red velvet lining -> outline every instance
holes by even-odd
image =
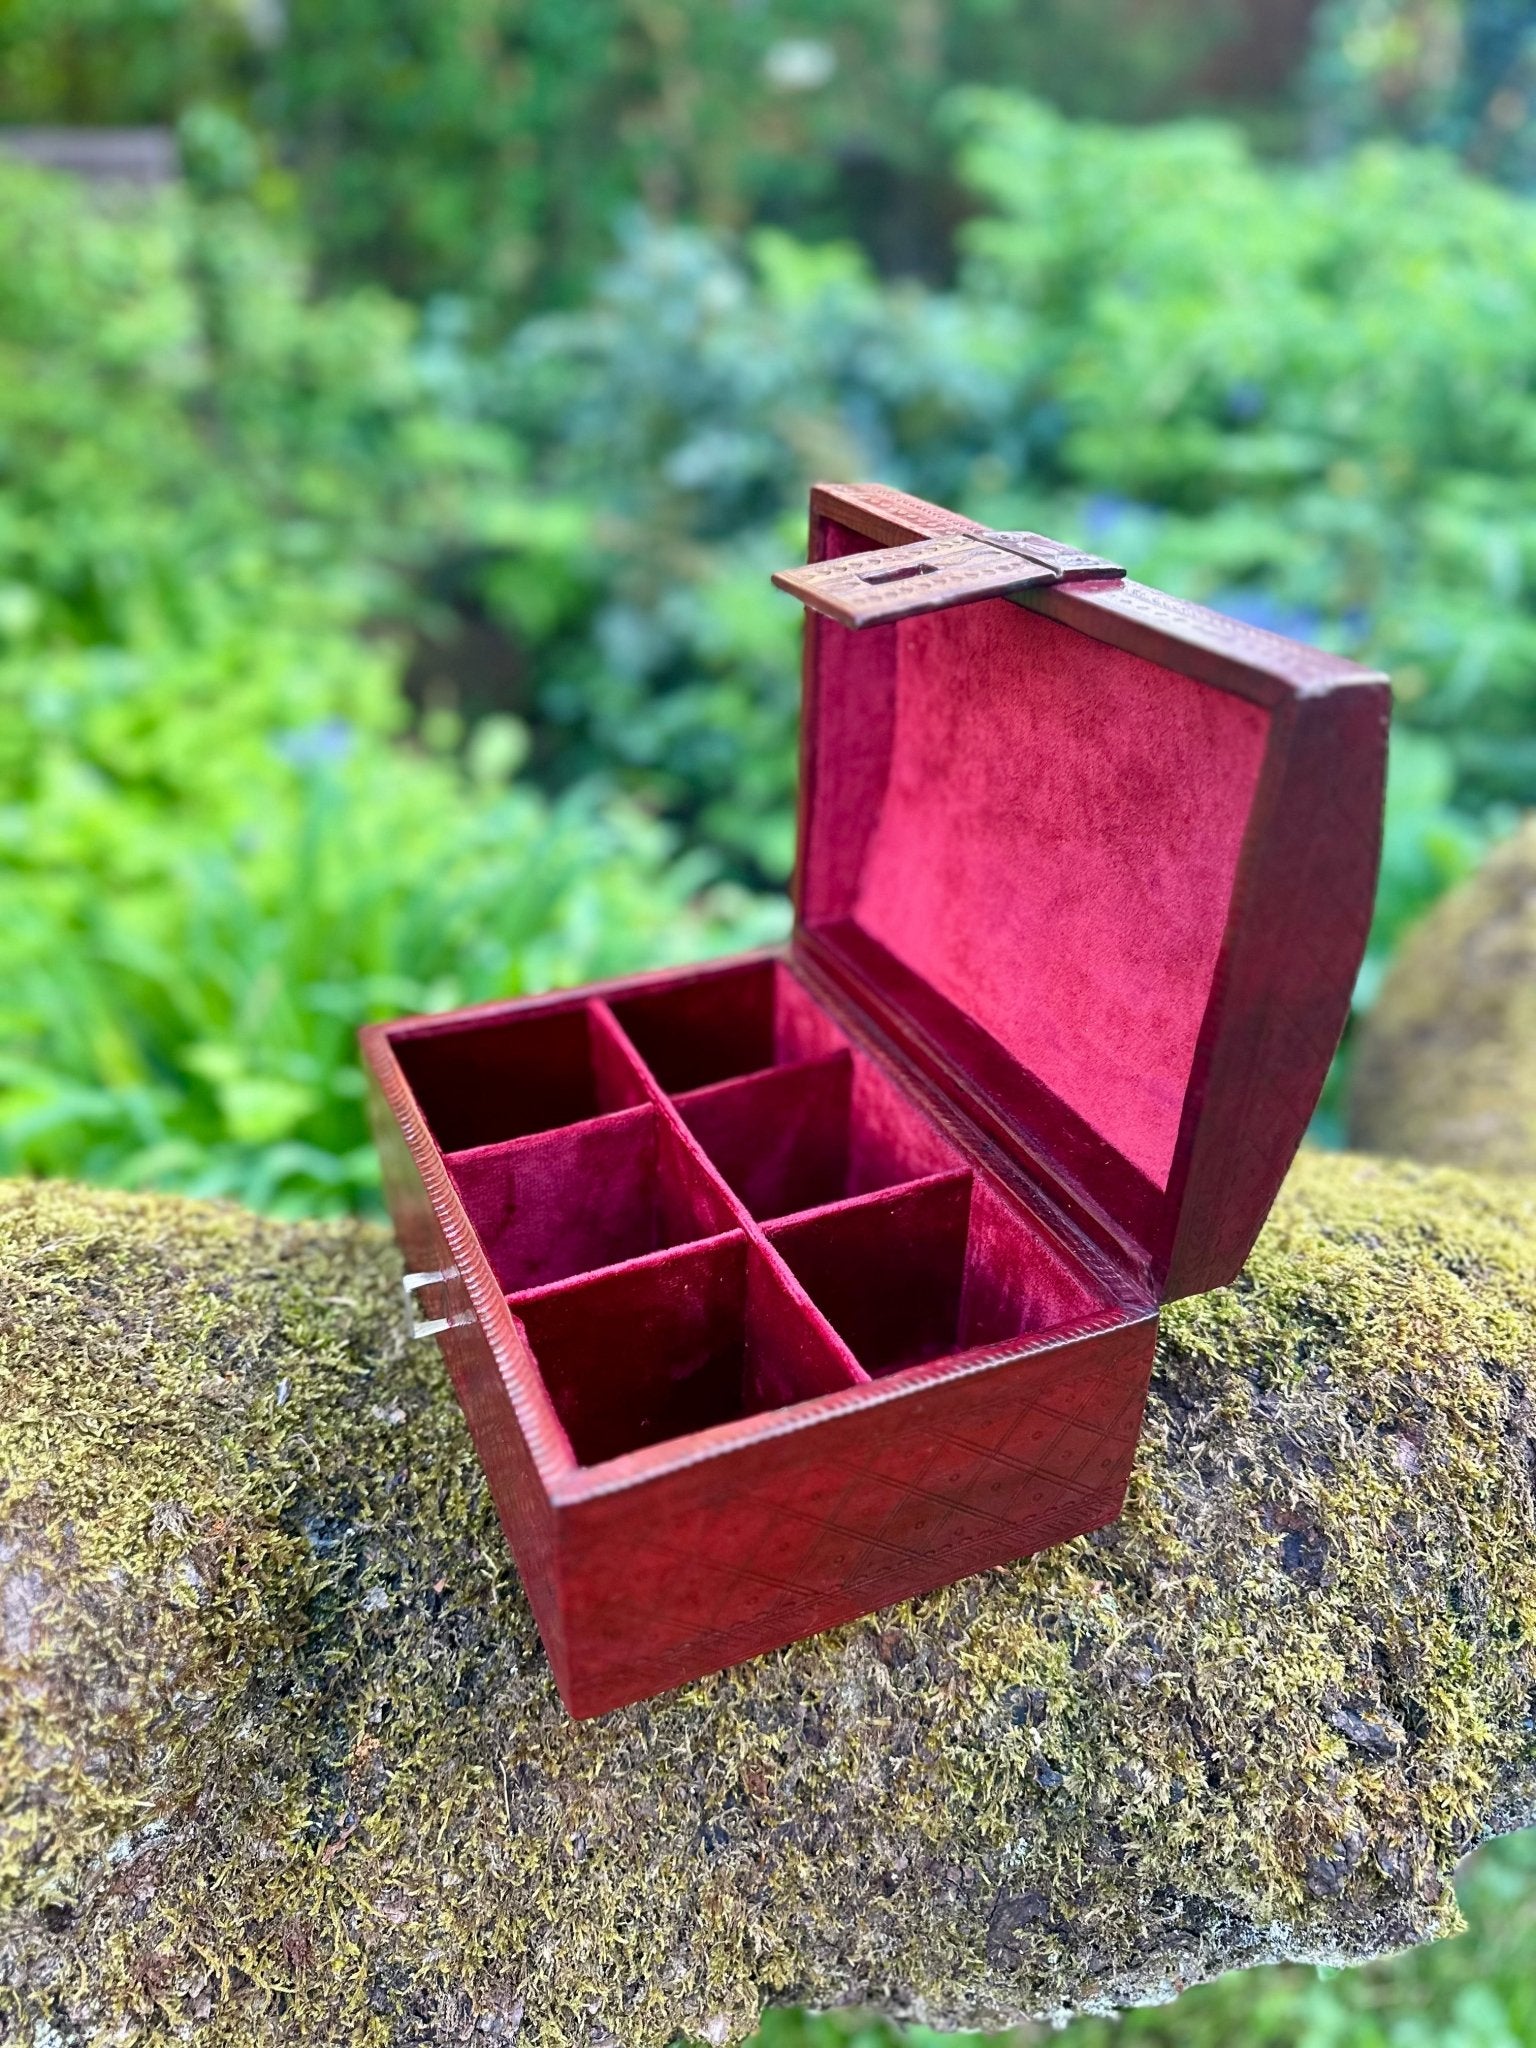
[[[822,1060],[779,1067],[679,1096],[677,1108],[707,1156],[755,1218],[767,1218],[823,1203],[846,1191],[852,1056],[844,1050]]]
[[[391,1038],[396,1055],[438,1146],[445,1151],[456,1151],[576,1123],[598,1115],[645,1103],[645,1087],[598,1004],[577,1003],[482,1021],[432,1021]]]
[[[957,1351],[971,1181],[963,1172],[897,1192],[887,1192],[771,1227],[769,1237],[813,1300],[871,1377]]]
[[[1020,1220],[980,1178],[961,1171],[769,1226],[769,1239],[865,1370],[875,1377],[932,1359],[1068,1326],[1099,1311],[1105,1303],[1047,1241],[1020,1227]]]
[[[961,1349],[990,1344],[1021,1334],[1060,1329],[1102,1310],[1106,1301],[1074,1264],[1046,1238],[1021,1228],[1019,1215],[980,1174],[973,1182],[965,1280],[959,1330]]]
[[[812,931],[849,921],[997,1043],[1010,1063],[1036,1078],[1156,1186],[1165,1188],[1269,726],[1264,708],[1086,636],[1006,600],[992,600],[856,634],[818,620],[814,628],[815,706],[800,915]],[[830,527],[829,553],[869,546],[865,538]]]
[[[613,1270],[511,1303],[579,1463],[589,1466],[654,1443],[847,1386],[851,1379],[839,1356],[756,1248],[739,1234],[697,1244],[646,1264]]]
[[[661,1087],[670,1093],[686,1092],[781,1063],[818,1057],[840,1049],[848,1042],[778,960],[766,959],[728,967],[614,1000],[613,1013]]]
[[[735,1227],[735,1214],[711,1178],[705,1177],[654,1106],[625,1111],[563,1129],[448,1155],[445,1161],[501,1286],[510,1292],[538,1286]]]
[[[961,1165],[961,1155],[944,1141],[932,1124],[861,1055],[845,1050],[817,1060],[777,1067],[677,1097],[678,1110],[712,1163],[755,1218],[774,1218]]]

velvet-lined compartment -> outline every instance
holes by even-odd
[[[852,1386],[863,1377],[841,1345],[806,1308],[755,1244],[739,1233],[712,1239],[642,1262],[512,1298],[510,1303],[579,1464],[590,1467],[638,1449]]]
[[[979,1173],[960,1171],[835,1205],[768,1226],[769,1240],[864,1370],[874,1378],[922,1363],[1068,1328],[1112,1305],[1072,1260],[1001,1198]]]
[[[604,1114],[643,1105],[648,1099],[644,1083],[602,1003],[582,1001],[520,1014],[429,1022],[393,1038],[394,1051],[437,1145],[443,1152],[457,1152],[582,1122]]]
[[[729,1202],[655,1107],[647,1104],[563,1128],[446,1155],[445,1163],[500,1285],[509,1292],[546,1284],[734,1228],[736,1219]]]
[[[581,1465],[858,1385],[867,1377],[1061,1327],[1107,1306],[1074,1264],[993,1188],[917,1102],[839,1028],[782,960],[767,958],[521,1015],[483,1017],[402,1033],[396,1047],[471,1222]]]
[[[820,1057],[844,1048],[849,1041],[779,960],[762,958],[614,999],[612,1012],[661,1088],[671,1094],[680,1094],[779,1065]]]
[[[826,1204],[960,1166],[962,1156],[866,1056],[846,1048],[817,1059],[783,1065],[679,1095],[675,1106],[710,1160],[755,1218],[766,1219]]]

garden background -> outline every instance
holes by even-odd
[[[768,589],[768,570],[800,553],[809,478],[868,476],[1116,555],[1138,576],[1386,667],[1398,687],[1384,879],[1359,1008],[1405,930],[1536,798],[1536,22],[1514,0],[285,0],[2,0],[0,14],[0,538],[0,1169],[178,1189],[292,1213],[377,1205],[352,1035],[363,1020],[525,991],[781,935],[792,846],[798,611]],[[1524,1837],[1478,1859],[1464,1885],[1473,1938],[1350,1976],[1255,1971],[1121,2024],[1126,2039],[1327,2044],[1536,2043],[1536,1851]],[[81,179],[15,160],[47,125],[153,125],[172,136],[176,176],[146,185]],[[774,2015],[764,2044],[888,2040],[887,2031]],[[1317,1129],[1339,1139],[1348,1048]]]

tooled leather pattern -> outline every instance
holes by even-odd
[[[1350,683],[1380,683],[1380,674],[1339,656],[1129,579],[1095,586],[1091,593],[1072,592],[1075,599],[1129,618],[1136,618],[1216,654],[1229,656],[1305,694]],[[836,495],[851,507],[860,505],[917,535],[986,532],[979,523],[886,485],[862,484],[838,489]]]
[[[573,1688],[588,1704],[651,1692],[974,1571],[1019,1558],[1104,1524],[1119,1512],[1141,1423],[1153,1335],[1146,1322],[1104,1334],[1045,1394],[1023,1394],[1004,1371],[988,1385],[948,1389],[947,1426],[937,1427],[930,1407],[919,1420],[902,1401],[868,1412],[849,1428],[804,1439],[805,1462],[756,1477],[725,1466],[701,1478],[688,1499],[634,1527],[619,1577],[602,1585],[602,1608],[583,1616],[582,1637],[600,1648]],[[611,1628],[642,1594],[648,1611],[645,1632]]]
[[[1216,654],[1229,656],[1306,694],[1353,682],[1380,682],[1380,677],[1348,659],[1252,625],[1199,604],[1128,579],[1120,584],[1094,588],[1091,599],[1097,608],[1144,620]]]

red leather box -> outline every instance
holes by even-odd
[[[1161,1302],[1228,1283],[1240,1269],[1308,1122],[1342,1027],[1367,930],[1377,867],[1389,691],[1379,675],[1159,593],[1034,535],[1002,535],[881,487],[818,487],[811,500],[811,571],[782,579],[809,603],[795,935],[783,951],[365,1030],[385,1182],[419,1311],[438,1336],[569,1711],[598,1714],[902,1598],[1102,1526],[1119,1514],[1136,1446]]]

